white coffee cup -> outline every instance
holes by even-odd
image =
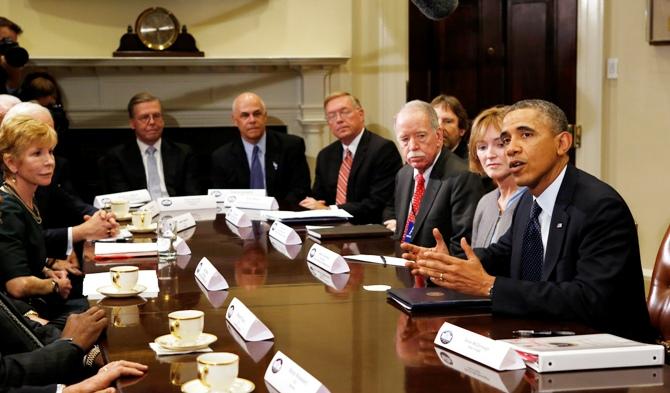
[[[116,266],[111,268],[110,269],[111,279],[114,286],[120,289],[125,290],[132,290],[136,285],[138,280],[139,270],[138,266]]]
[[[118,327],[122,327],[135,326],[139,324],[140,320],[139,307],[135,305],[129,306],[117,306],[112,308],[112,322],[113,326]]]
[[[150,226],[152,218],[150,212],[142,210],[139,210],[132,213],[132,225],[136,228],[146,228]]]
[[[120,218],[127,217],[129,213],[129,201],[125,199],[122,199],[112,199],[110,202],[111,211],[116,217]]]
[[[208,387],[212,393],[223,392],[228,392],[237,377],[239,368],[239,357],[237,354],[224,352],[205,353],[197,357],[198,377],[201,383]]]
[[[168,315],[170,332],[175,338],[184,343],[193,342],[201,335],[204,327],[204,312],[197,310],[180,310],[169,313]]]

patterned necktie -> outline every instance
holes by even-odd
[[[414,226],[416,215],[419,211],[421,201],[425,192],[425,180],[422,174],[420,173],[416,175],[415,181],[416,185],[413,196],[412,201],[412,205],[408,215],[405,228],[403,234],[403,238],[405,242],[410,242],[412,236],[414,231]]]
[[[265,189],[264,180],[264,176],[262,167],[260,161],[260,150],[258,146],[254,145],[253,149],[252,154],[250,185],[250,189]]]
[[[351,170],[352,161],[352,157],[350,149],[345,149],[345,156],[342,162],[339,170],[337,186],[336,199],[336,204],[339,205],[346,203],[347,189],[348,178]]]
[[[147,185],[151,196],[154,201],[162,196],[160,178],[158,171],[158,168],[155,155],[156,149],[154,146],[150,146],[146,149],[145,153],[147,156]]]
[[[544,256],[544,249],[542,241],[541,229],[538,217],[542,210],[535,200],[531,209],[529,222],[523,236],[523,242],[521,258],[521,279],[528,281],[540,281],[542,273],[542,268]]]

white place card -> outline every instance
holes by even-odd
[[[328,286],[338,291],[343,289],[346,285],[350,277],[350,273],[339,273],[337,274],[329,273],[315,265],[311,263],[307,263],[309,271],[315,278],[323,283]]]
[[[296,258],[296,257],[300,252],[302,248],[302,244],[297,244],[289,245],[282,243],[274,238],[269,236],[269,241],[273,248],[283,255],[292,260]]]
[[[180,232],[185,230],[196,226],[196,221],[192,214],[190,213],[185,213],[174,217],[173,220],[176,224],[176,232]]]
[[[251,221],[244,211],[235,207],[233,207],[228,210],[225,217],[227,219],[225,220],[231,223],[237,227],[249,227],[252,225]]]
[[[287,356],[278,350],[265,372],[264,380],[268,383],[279,393],[329,393],[330,391],[319,381]]]
[[[311,262],[325,270],[331,273],[345,273],[350,271],[349,267],[342,256],[318,244],[314,244],[308,253],[307,261]]]
[[[231,335],[236,342],[252,359],[256,363],[263,359],[270,350],[274,345],[274,341],[262,341],[248,342],[243,339],[238,332],[234,329],[230,323],[226,322],[226,326]]]
[[[150,201],[144,205],[139,208],[138,210],[151,212],[150,213],[152,218],[156,216],[160,213],[160,209],[159,206],[156,201]]]
[[[181,211],[186,212],[193,212],[199,210],[211,210],[216,211],[216,201],[213,197],[205,195],[200,195],[196,196],[168,197],[158,199],[158,203],[161,213]]]
[[[261,341],[275,338],[273,334],[241,301],[236,298],[234,298],[228,307],[226,314],[226,319],[246,341]]]
[[[213,307],[217,309],[221,307],[225,302],[229,294],[227,290],[210,291],[206,289],[204,285],[198,280],[196,280],[196,283],[205,296]]]
[[[260,210],[265,210],[274,211],[278,210],[278,203],[274,197],[264,196],[250,195],[246,195],[236,199],[237,200],[230,205],[232,206],[242,208]]]
[[[302,244],[302,241],[300,237],[294,229],[278,221],[275,221],[270,228],[269,232],[269,236],[279,241],[284,244],[291,245]]]
[[[434,344],[467,357],[494,369],[499,371],[506,370],[513,370],[522,369],[526,367],[524,362],[518,354],[505,343],[478,334],[449,323],[445,322],[440,329],[435,337]]]
[[[143,204],[151,201],[151,197],[147,189],[136,190],[123,192],[100,195],[95,197],[93,205],[99,209],[105,208],[110,203],[112,199],[124,199],[128,200],[130,205],[137,204]]]
[[[266,196],[266,189],[208,189],[208,195],[212,196],[216,199],[217,203],[222,204],[226,207],[230,207],[234,203],[236,202],[238,198],[249,196]]]
[[[176,259],[176,263],[179,268],[183,270],[187,267],[190,262],[191,256],[192,255],[177,255]]]
[[[214,291],[229,289],[228,283],[222,275],[206,257],[203,257],[195,269],[195,277],[204,285],[207,290]]]
[[[188,245],[181,237],[177,236],[173,243],[173,245],[175,249],[177,255],[190,255],[191,253],[190,247]]]

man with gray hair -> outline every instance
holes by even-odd
[[[394,200],[387,207],[384,215],[386,227],[395,228],[396,237],[405,242],[427,247],[435,246],[435,240],[432,234],[433,228],[438,228],[448,241],[449,250],[452,254],[461,255],[460,238],[470,238],[474,213],[478,201],[483,194],[481,182],[475,174],[468,171],[468,165],[447,148],[443,148],[443,135],[438,125],[437,115],[431,105],[423,101],[415,100],[404,105],[395,118],[395,132],[403,157],[407,163],[396,175]]]
[[[3,119],[8,110],[14,106],[15,105],[21,102],[18,98],[12,95],[4,94],[0,94],[0,121],[1,123]]]

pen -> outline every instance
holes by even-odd
[[[382,260],[384,267],[386,267],[387,263],[387,262],[384,256],[382,256],[384,255],[380,256]]]
[[[562,336],[570,336],[575,335],[575,331],[561,330],[515,330],[512,332],[515,336],[522,337],[541,337]]]

